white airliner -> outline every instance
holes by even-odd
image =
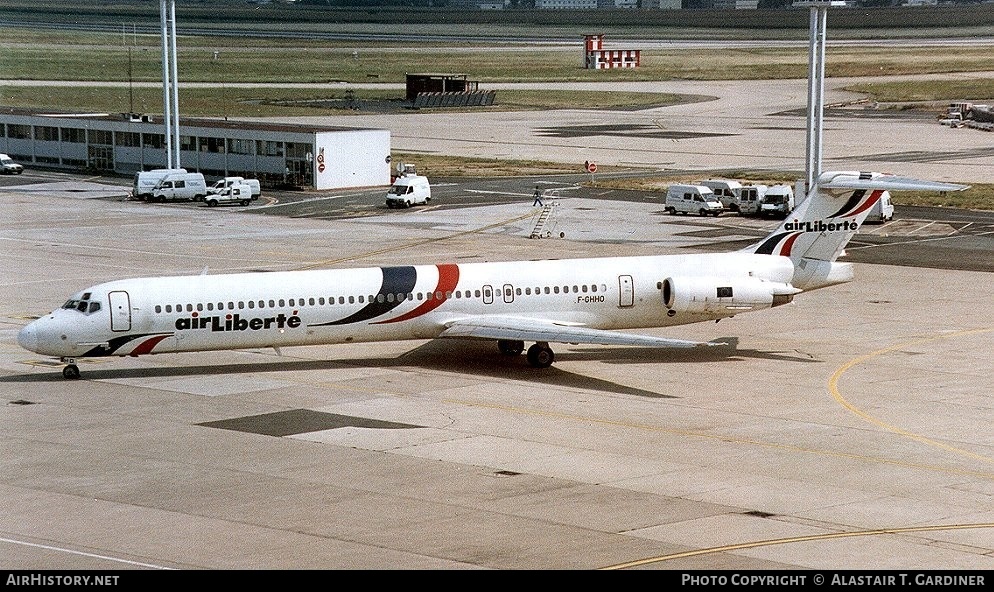
[[[35,353],[62,358],[65,379],[79,378],[78,358],[237,349],[440,338],[473,338],[494,340],[502,354],[519,355],[528,341],[527,360],[533,367],[548,368],[555,359],[549,343],[595,344],[679,348],[718,345],[617,331],[712,321],[786,304],[803,292],[852,280],[852,264],[836,261],[883,191],[913,190],[942,191],[963,190],[967,186],[916,180],[878,173],[827,172],[819,176],[808,197],[768,237],[741,251],[724,253],[377,267],[368,268],[139,278],[106,282],[75,293],[62,307],[28,324],[18,333],[18,344]]]

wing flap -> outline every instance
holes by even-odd
[[[723,342],[700,342],[618,332],[584,327],[573,324],[565,325],[546,320],[514,317],[469,317],[449,322],[439,337],[450,338],[471,338],[580,344],[619,345],[664,348],[692,348],[729,345]]]

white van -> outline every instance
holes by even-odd
[[[7,154],[0,154],[0,171],[4,174],[22,174],[23,170],[23,166],[15,161]]]
[[[758,215],[760,202],[765,195],[768,188],[766,185],[746,185],[741,188],[739,198],[734,208],[741,215]]]
[[[154,169],[149,171],[142,171],[136,172],[133,183],[132,198],[134,199],[147,200],[153,197],[153,189],[162,179],[171,174],[187,173],[187,169]]]
[[[768,188],[764,196],[760,201],[759,215],[763,217],[785,217],[791,213],[795,206],[795,200],[793,191],[790,186],[780,184]]]
[[[391,208],[398,207],[410,207],[417,204],[424,204],[431,200],[431,193],[430,184],[427,177],[419,175],[406,175],[397,178],[392,185],[386,195],[386,205]]]
[[[666,195],[665,210],[671,214],[682,213],[686,214],[695,213],[704,216],[710,214],[716,217],[720,215],[724,209],[722,204],[710,188],[702,185],[689,185],[677,184],[669,187]]]
[[[223,204],[237,203],[243,206],[247,206],[253,200],[258,199],[253,193],[252,186],[247,183],[235,183],[221,189],[216,193],[212,193],[205,198],[206,206],[213,207]]]
[[[740,182],[729,180],[720,180],[710,179],[698,182],[695,184],[710,188],[721,202],[724,208],[734,211],[736,210],[742,186]]]
[[[893,220],[894,208],[889,191],[883,191],[880,197],[872,207],[869,214],[864,222],[876,222],[883,223]]]
[[[162,201],[184,200],[199,201],[207,196],[207,188],[203,173],[173,173],[162,178],[152,190],[152,197],[150,201],[164,202]]]
[[[248,179],[238,176],[223,177],[207,188],[208,195],[219,194],[224,189],[238,183],[243,183],[250,186],[252,193],[252,199],[258,199],[261,195],[261,186],[258,179]]]
[[[185,169],[156,169],[148,171],[140,171],[135,174],[131,198],[149,201],[157,200],[156,190],[164,180],[179,180],[190,181],[199,188],[203,186],[198,196],[202,197],[206,195],[206,183],[201,173],[190,173]]]

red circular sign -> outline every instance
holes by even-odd
[[[590,173],[594,173],[597,169],[597,165],[595,163],[591,162],[587,165],[587,169]]]

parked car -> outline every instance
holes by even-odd
[[[11,157],[6,154],[0,154],[0,168],[3,174],[21,174],[23,171],[23,166],[12,159]]]
[[[223,204],[237,203],[243,206],[247,206],[253,200],[258,199],[253,193],[251,185],[244,183],[235,183],[207,196],[204,200],[209,207],[214,207]]]
[[[244,183],[250,186],[252,193],[252,199],[258,199],[261,195],[261,185],[259,179],[248,179],[238,176],[225,177],[217,181],[212,185],[207,188],[208,195],[213,194],[218,194],[224,189],[238,183]]]

